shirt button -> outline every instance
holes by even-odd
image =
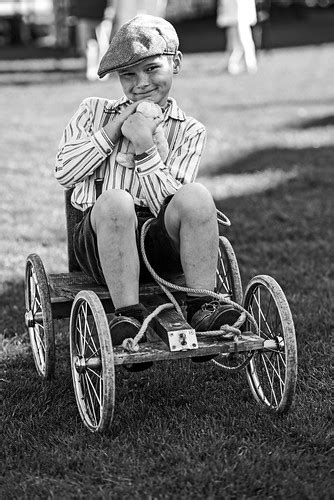
[[[107,148],[106,150],[107,154],[110,154],[111,153],[111,149]]]

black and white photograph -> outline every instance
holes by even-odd
[[[333,424],[334,158],[334,0],[0,0],[0,346],[1,436],[0,497],[4,500],[68,499],[227,500],[269,499],[324,500],[334,499]]]

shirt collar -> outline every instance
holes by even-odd
[[[186,117],[183,111],[179,107],[176,102],[173,98],[169,97],[167,106],[164,112],[164,120],[170,118],[181,121],[185,121]],[[124,96],[119,99],[115,101],[114,100],[109,108],[108,106],[108,111],[112,113],[119,113],[127,106],[133,102]]]
[[[186,117],[184,113],[179,107],[176,102],[173,98],[169,97],[168,100],[168,105],[165,111],[165,119],[170,118],[181,121],[185,121]]]

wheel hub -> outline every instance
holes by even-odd
[[[34,327],[35,323],[34,317],[32,311],[30,310],[25,312],[25,324],[27,328],[32,327]]]
[[[102,365],[101,358],[97,356],[87,359],[83,356],[76,356],[75,359],[74,364],[76,371],[80,374],[84,373],[88,368],[92,370],[100,371],[102,369]]]
[[[86,370],[86,362],[84,357],[82,356],[76,356],[75,359],[74,364],[76,371],[80,374],[84,373]]]
[[[277,344],[277,348],[278,350],[282,350],[283,351],[285,346],[284,339],[283,337],[277,336],[275,338]]]

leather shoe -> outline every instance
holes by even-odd
[[[127,338],[134,338],[140,330],[141,326],[140,322],[134,318],[123,316],[116,316],[110,321],[109,325],[110,333],[112,341],[114,346],[121,345],[123,341]],[[122,365],[126,370],[134,372],[142,371],[149,368],[153,365],[153,362],[144,362],[142,363],[138,363]],[[145,341],[142,338],[141,342]]]

